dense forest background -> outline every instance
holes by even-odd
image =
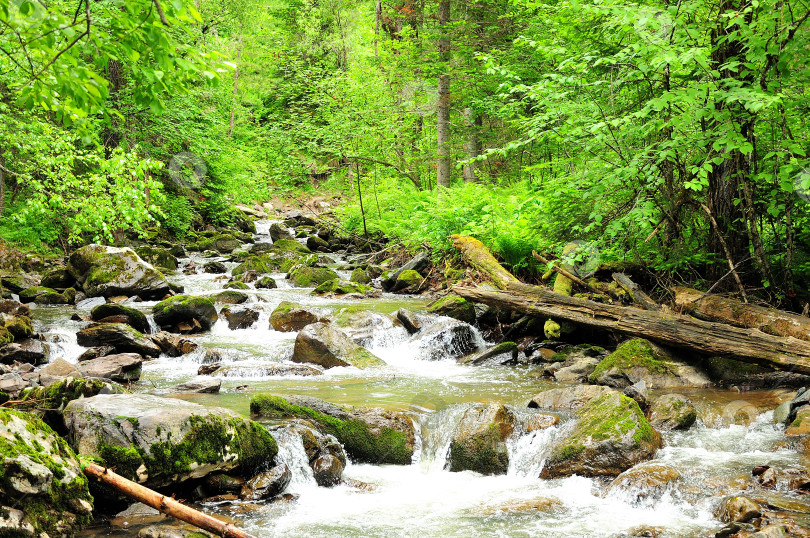
[[[180,235],[207,224],[226,225],[233,217],[233,205],[310,192],[342,193],[345,201],[340,211],[343,226],[358,234],[384,234],[412,247],[428,245],[437,258],[449,253],[448,234],[465,232],[481,239],[513,270],[529,277],[538,270],[530,251],[560,252],[569,241],[582,241],[603,260],[641,262],[664,279],[737,289],[731,267],[745,286],[776,302],[800,309],[810,283],[810,160],[808,154],[810,2],[795,0],[653,0],[636,3],[613,0],[436,0],[194,0],[0,0],[0,235],[10,247],[63,252],[88,241],[115,241],[123,231]]]

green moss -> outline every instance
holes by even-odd
[[[343,420],[326,415],[307,407],[293,405],[282,397],[267,395],[256,395],[250,400],[250,413],[255,416],[280,419],[293,418],[304,418],[314,421],[327,433],[334,435],[343,446],[349,456],[361,462],[379,464],[393,464],[410,465],[412,456],[405,434],[389,428],[383,428],[375,435],[363,421],[353,419]]]
[[[589,377],[590,383],[596,383],[600,376],[607,371],[614,369],[622,370],[637,367],[643,368],[652,373],[667,374],[672,373],[671,367],[664,357],[656,350],[650,342],[642,339],[632,339],[621,344],[618,348],[599,363],[594,371]]]
[[[239,281],[233,281],[226,284],[225,288],[230,289],[244,290],[249,289],[249,286],[243,282]]]
[[[312,293],[314,295],[323,295],[327,294],[342,295],[354,293],[364,294],[372,288],[361,284],[335,278],[318,285]]]
[[[43,387],[41,386],[23,389],[18,398],[21,402],[17,407],[24,410],[38,409],[43,410],[61,410],[71,401],[83,397],[89,397],[97,395],[105,388],[122,393],[127,391],[119,385],[108,383],[98,379],[76,378],[67,378]]]
[[[371,283],[371,279],[367,273],[361,268],[357,267],[351,274],[350,281],[353,282],[365,285]]]
[[[498,433],[496,425],[490,424],[490,431],[483,435],[476,435],[466,443],[456,441],[452,441],[450,447],[450,470],[454,472],[470,470],[486,475],[505,474],[508,469],[509,461],[508,454],[505,448],[498,450],[499,445],[503,445]]]
[[[297,287],[309,287],[318,286],[326,282],[339,278],[335,272],[327,268],[322,268],[299,266],[294,269],[289,275],[290,280],[292,280]]]
[[[15,339],[13,334],[9,330],[4,327],[0,328],[0,345],[2,345],[14,342]]]
[[[434,314],[448,316],[469,323],[475,322],[475,312],[474,305],[456,294],[452,293],[443,297],[428,305],[428,311]]]
[[[277,239],[273,244],[274,248],[281,250],[306,254],[311,254],[311,250],[297,241],[293,240],[285,239]]]

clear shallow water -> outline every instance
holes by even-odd
[[[245,290],[250,297],[247,305],[260,311],[260,318],[251,329],[232,331],[220,320],[209,334],[193,337],[202,347],[219,349],[229,372],[218,395],[172,395],[172,386],[195,377],[205,354],[201,351],[179,358],[162,357],[145,363],[142,379],[133,389],[229,408],[248,416],[249,398],[256,393],[312,395],[340,404],[381,407],[409,412],[418,425],[418,451],[411,466],[348,464],[343,477],[369,484],[365,488],[343,485],[330,489],[316,487],[299,438],[281,429],[273,432],[281,448],[278,459],[288,464],[295,474],[289,490],[298,500],[260,505],[240,503],[229,506],[207,506],[203,509],[230,519],[259,537],[304,536],[509,536],[629,536],[645,528],[655,528],[660,536],[708,536],[723,526],[711,514],[720,497],[749,486],[751,468],[765,463],[781,468],[806,464],[802,455],[785,447],[782,429],[771,424],[769,411],[786,398],[787,391],[742,394],[716,390],[680,390],[695,402],[702,420],[688,432],[664,434],[665,446],[654,459],[675,468],[682,477],[659,493],[639,500],[637,495],[608,489],[609,481],[576,477],[554,480],[537,479],[550,444],[570,423],[563,423],[509,441],[510,467],[506,476],[486,477],[471,472],[451,473],[444,468],[452,432],[468,405],[475,402],[502,402],[522,411],[533,394],[556,385],[541,378],[537,367],[476,367],[460,365],[453,360],[425,361],[427,350],[386,317],[400,308],[423,311],[425,300],[385,294],[381,299],[339,300],[313,297],[308,289],[291,288],[281,275],[275,275],[281,287],[273,290]],[[363,344],[387,363],[378,369],[335,368],[315,377],[265,376],[261,366],[289,361],[296,333],[277,333],[269,327],[269,314],[284,299],[335,314],[369,310],[376,313]],[[68,320],[76,310],[87,315],[93,304],[81,304],[78,308],[46,307],[35,309],[36,330],[46,334],[53,356],[74,362],[85,349],[76,344],[75,334],[84,324]],[[190,294],[209,295],[222,291],[227,275],[179,274],[170,277]],[[135,537],[138,528],[96,528],[89,533]],[[153,303],[131,304],[148,313]],[[209,260],[194,256],[197,267]],[[268,221],[256,226],[266,234]]]

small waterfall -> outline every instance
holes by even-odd
[[[419,463],[424,471],[435,472],[444,470],[447,464],[447,459],[453,434],[463,415],[469,406],[465,405],[456,405],[432,413],[425,416],[420,420],[421,438],[421,451],[419,455]]]
[[[509,464],[508,475],[513,476],[532,478],[537,478],[540,474],[556,440],[567,433],[574,426],[574,421],[569,421],[562,424],[534,431],[513,437],[507,440],[507,448],[509,456]]]
[[[292,473],[292,478],[287,491],[292,492],[303,487],[317,487],[313,472],[309,465],[309,461],[300,435],[291,428],[286,426],[283,426],[269,431],[276,441],[278,446],[278,453],[276,457],[276,462],[286,464]]]

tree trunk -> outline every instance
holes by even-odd
[[[770,335],[757,329],[733,327],[725,324],[709,322],[667,311],[652,311],[601,303],[557,294],[545,288],[522,283],[502,267],[482,244],[473,238],[453,236],[453,243],[471,264],[490,278],[501,291],[491,291],[465,286],[454,286],[453,291],[465,299],[542,318],[547,317],[629,336],[646,338],[658,343],[704,355],[723,356],[780,370],[786,370],[810,375],[810,342],[791,337],[784,338]]]
[[[114,109],[118,109],[119,92],[123,86],[123,76],[121,63],[116,60],[110,60],[108,66],[109,98]],[[102,139],[105,150],[105,154],[108,159],[111,155],[113,150],[120,145],[121,139],[118,116],[114,114],[110,114],[109,123],[104,129],[102,133]]]
[[[241,62],[242,48],[242,38],[240,34],[239,40],[236,65],[234,79],[232,102],[229,121],[228,137],[232,136],[234,128],[235,116],[235,111],[237,100],[239,69],[239,63]]]
[[[466,107],[463,112],[467,131],[467,140],[465,143],[465,149],[468,159],[475,159],[480,153],[480,146],[478,134],[481,123],[481,117],[473,112],[472,108]],[[475,182],[478,180],[477,175],[477,164],[474,160],[463,167],[463,176],[465,182]]]
[[[3,215],[5,206],[5,160],[4,155],[2,149],[0,149],[0,218]]]
[[[699,319],[730,324],[738,327],[758,329],[767,334],[785,337],[793,337],[810,342],[810,319],[800,315],[776,309],[747,304],[741,302],[734,299],[713,295],[709,295],[694,289],[683,287],[673,287],[672,290],[675,294],[675,304],[679,306]]]
[[[224,538],[256,538],[230,524],[186,506],[171,498],[165,496],[121,476],[108,469],[95,464],[86,464],[83,470],[86,475],[110,487],[116,491],[158,510],[163,513],[186,522]]]
[[[450,42],[447,27],[450,17],[450,0],[440,0],[438,18],[441,35],[439,41],[439,52],[441,67],[445,72],[439,75],[438,80],[437,96],[438,100],[437,107],[437,187],[450,187],[451,169],[449,132],[450,122],[450,81],[448,59]]]

